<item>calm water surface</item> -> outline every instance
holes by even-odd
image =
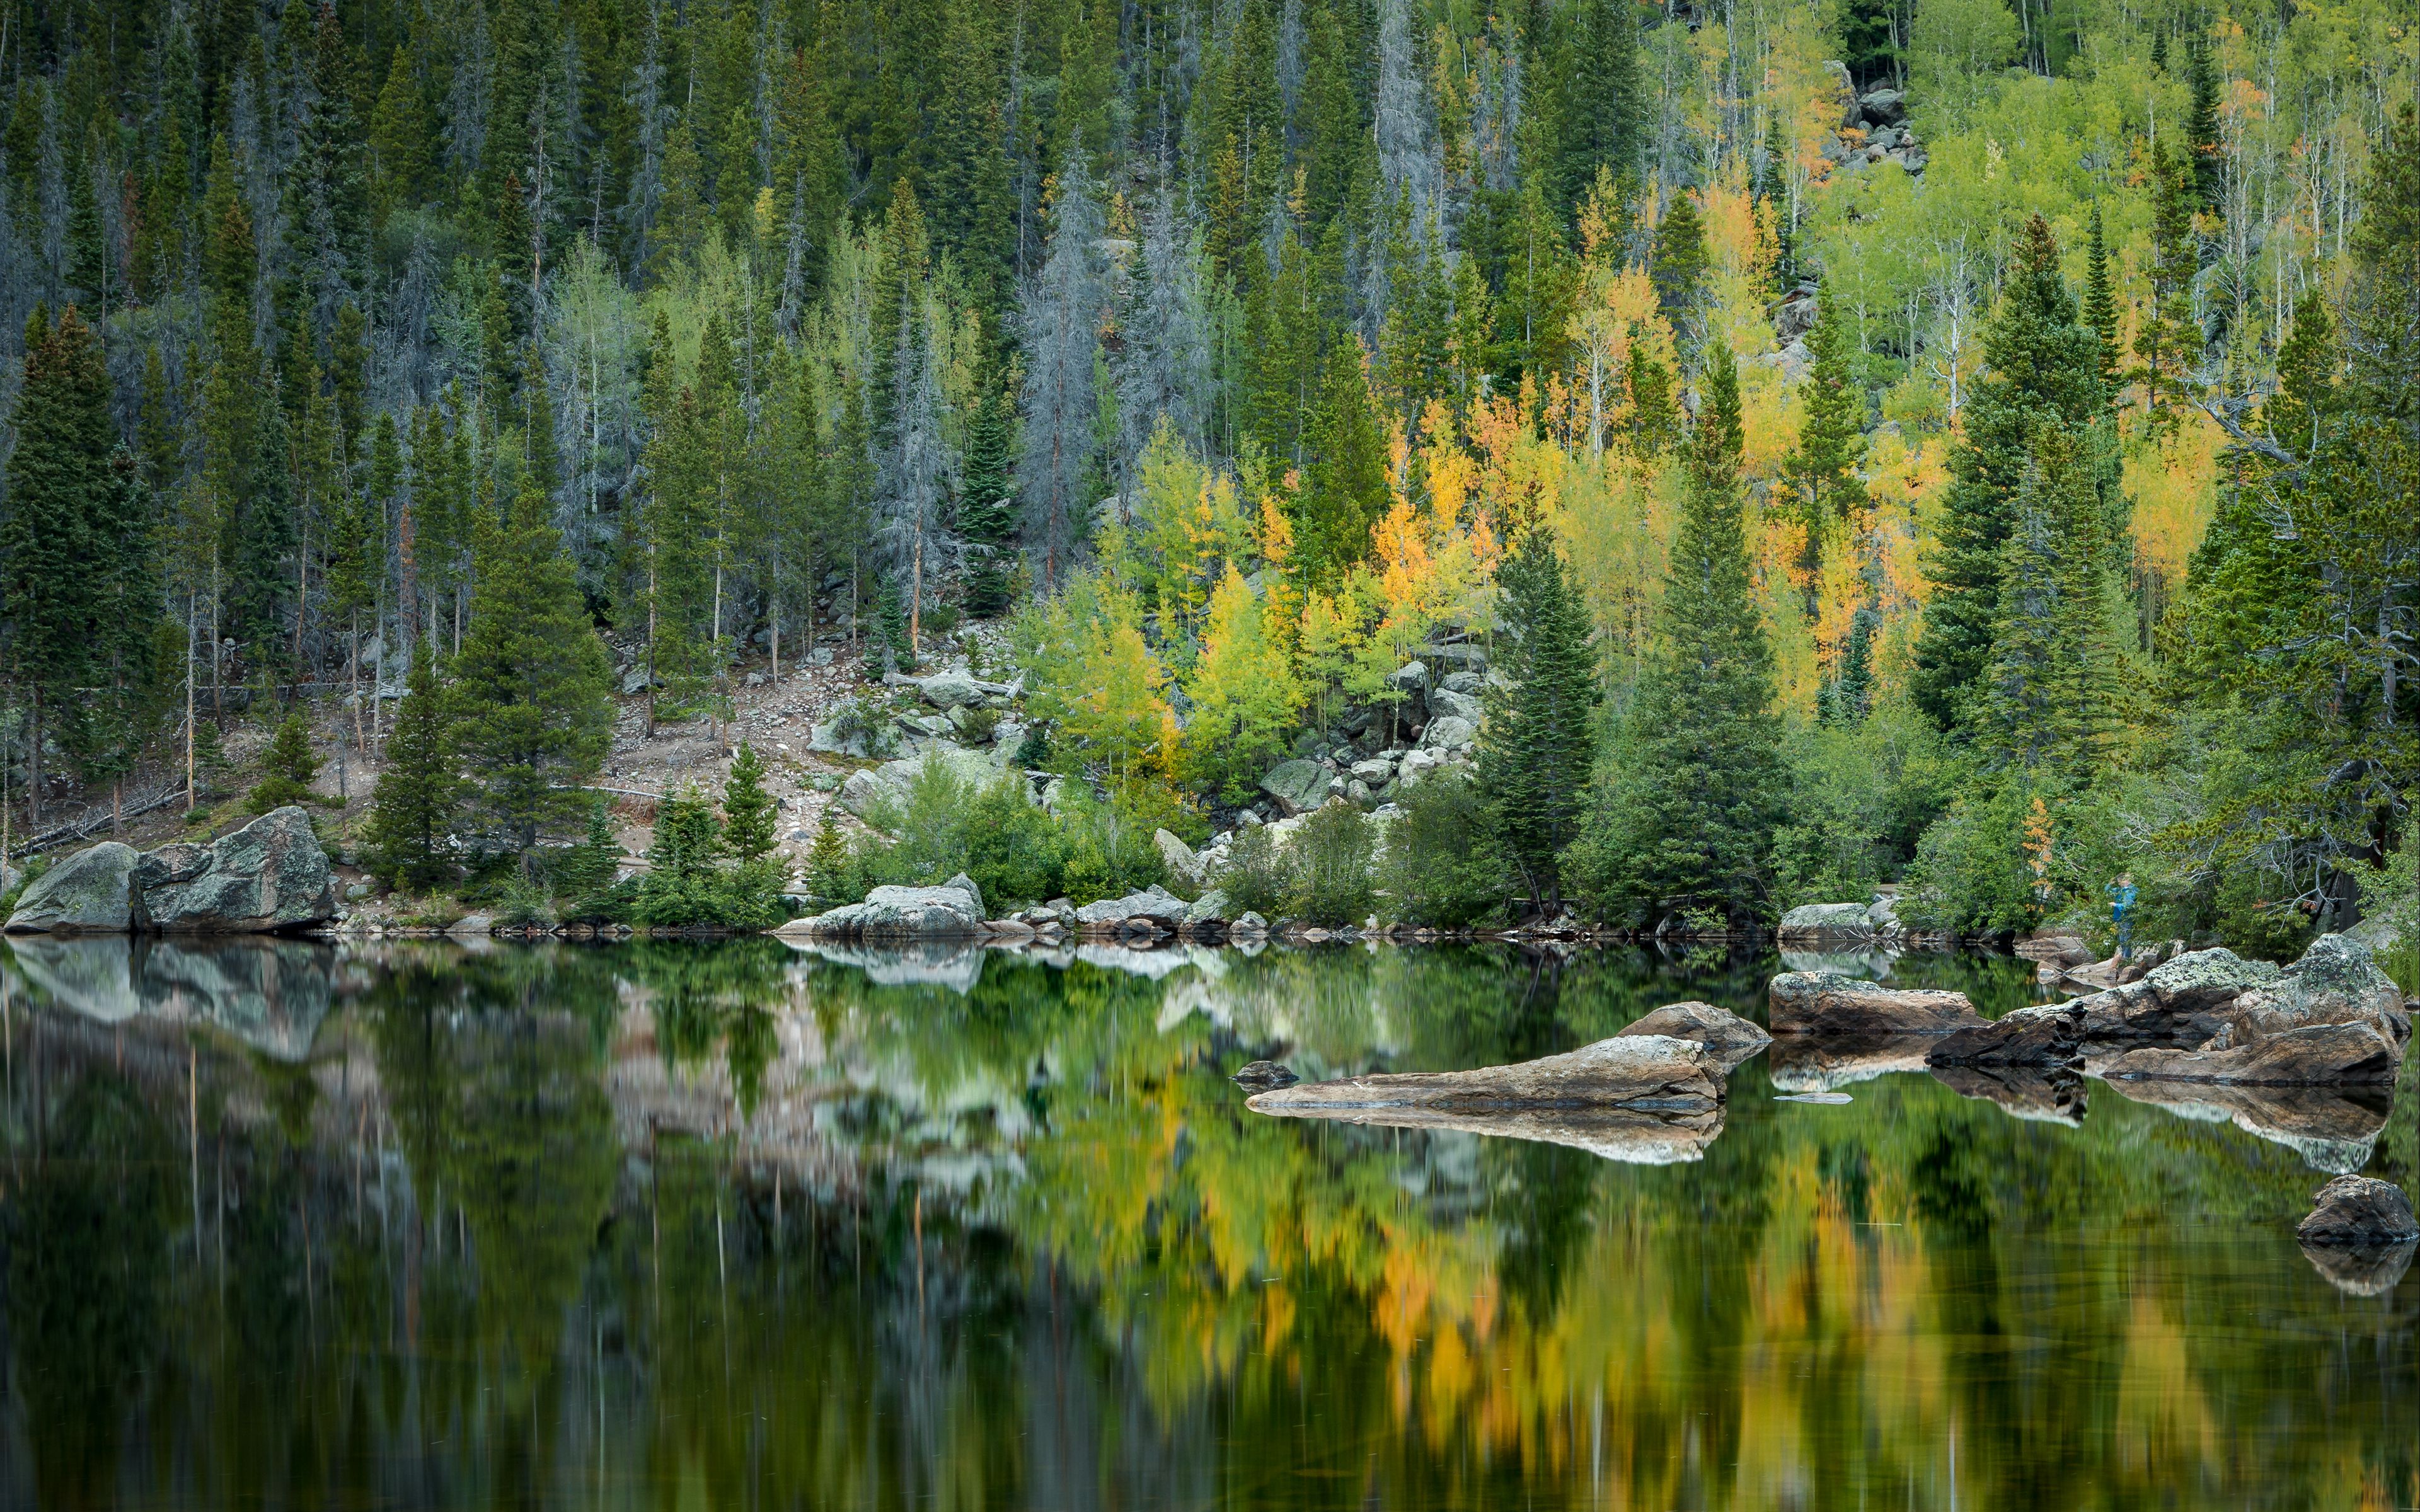
[[[0,1147],[0,1507],[623,1506],[722,1508],[2391,1507],[2420,1504],[2420,1288],[2397,1255],[2319,1265],[2290,1231],[2331,1170],[2414,1177],[2413,1097],[2146,1103],[2109,1087],[1952,1085],[1887,1063],[1761,1057],[1734,1073],[1725,1124],[1659,1166],[1548,1143],[1258,1118],[1224,1073],[1263,1054],[1310,1075],[1479,1065],[1570,1048],[1685,996],[1759,1015],[1774,958],[1541,957],[1491,949],[820,958],[774,943],[347,953],[294,943],[208,950],[20,940],[0,963],[8,1000]],[[1893,980],[1967,988],[1993,1013],[2033,997],[2023,962],[1906,957]],[[1776,1091],[1845,1090],[1846,1106],[1775,1101]]]

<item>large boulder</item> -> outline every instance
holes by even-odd
[[[916,684],[920,694],[924,701],[944,711],[980,703],[985,698],[985,690],[971,675],[963,671],[944,671],[923,679]]]
[[[2224,949],[2186,952],[2149,971],[2141,980],[2078,999],[2068,1007],[2080,1015],[2088,1064],[2095,1074],[2126,1079],[2178,1080],[2249,1086],[2306,1086],[2392,1083],[2412,1030],[2400,990],[2376,964],[2366,945],[2348,935],[2332,934],[2316,941],[2289,968],[2242,959]]]
[[[1426,704],[1433,717],[1450,717],[1462,719],[1476,727],[1481,720],[1483,714],[1482,700],[1474,694],[1439,688],[1429,693]]]
[[[947,886],[935,887],[886,886],[874,888],[863,901],[783,925],[775,933],[795,937],[861,939],[962,938],[982,934],[985,921],[981,897],[966,887]]]
[[[1452,715],[1442,715],[1429,721],[1423,732],[1422,746],[1440,751],[1459,750],[1474,744],[1477,734],[1477,726],[1473,721]]]
[[[1766,1048],[1773,1038],[1759,1025],[1715,1006],[1699,1001],[1686,1001],[1658,1008],[1619,1031],[1617,1037],[1661,1036],[1698,1042],[1707,1053],[1708,1058],[1725,1074]]]
[[[1155,927],[1171,932],[1184,926],[1190,904],[1156,885],[1143,890],[1114,899],[1095,901],[1076,909],[1077,927],[1088,933],[1106,933],[1131,920],[1147,920]]]
[[[1984,1024],[1963,994],[1950,991],[1885,988],[1874,982],[1828,973],[1785,972],[1773,979],[1768,993],[1769,1023],[1774,1036],[1811,1036],[1844,1041],[1880,1041],[1912,1036],[1945,1035]]]
[[[2091,1062],[2093,1072],[2110,1080],[2168,1080],[2246,1086],[2329,1086],[2359,1084],[2391,1088],[2399,1068],[2403,1045],[2369,1023],[2323,1023],[2263,1034],[2243,1044],[2236,1042],[2233,1026],[2225,1026],[2199,1049],[2147,1047],[2129,1050]]]
[[[2224,1014],[2245,992],[2275,982],[2284,973],[2270,963],[2244,960],[2223,948],[2183,953],[2149,971],[2140,980],[2081,998],[2073,1005],[2084,1013],[2086,1039],[2097,1041],[2126,1039],[2196,1044],[2216,1031],[2224,1021]]]
[[[1853,903],[1802,904],[1786,911],[1779,924],[1778,938],[1785,943],[1863,940],[1876,933],[1869,916],[1870,904]]]
[[[1280,763],[1263,777],[1259,785],[1290,816],[1316,810],[1326,801],[1330,773],[1318,763],[1302,758]]]
[[[144,927],[165,933],[271,933],[313,925],[335,918],[338,908],[332,869],[304,810],[289,804],[208,845],[172,844],[144,856],[133,873]]]
[[[1481,1114],[1525,1108],[1605,1107],[1664,1114],[1699,1113],[1718,1108],[1724,1096],[1713,1059],[1699,1042],[1667,1036],[1642,1035],[1606,1039],[1574,1051],[1511,1065],[1445,1072],[1381,1073],[1295,1086],[1257,1093],[1247,1104],[1261,1113],[1321,1116],[1337,1111],[1420,1109],[1444,1114]]]
[[[2405,1194],[2391,1182],[2355,1175],[2340,1175],[2315,1193],[2313,1211],[2297,1226],[2297,1238],[2306,1244],[2386,1244],[2420,1240],[2420,1222]]]
[[[1205,879],[1203,864],[1199,855],[1179,837],[1165,828],[1157,828],[1154,834],[1154,843],[1161,858],[1164,869],[1172,880],[1188,890],[1199,890]]]
[[[918,779],[931,766],[943,769],[961,785],[975,790],[996,782],[1003,773],[1005,752],[981,752],[954,745],[937,743],[917,756],[897,759],[850,775],[840,791],[840,804],[861,818],[883,805],[896,806],[905,802]]]
[[[1233,906],[1228,895],[1222,888],[1212,887],[1187,906],[1181,922],[1186,931],[1197,933],[1215,933],[1222,930],[1229,924]]]
[[[135,901],[131,883],[141,855],[132,848],[117,841],[104,841],[57,863],[27,887],[6,925],[8,933],[127,933],[136,927]]]

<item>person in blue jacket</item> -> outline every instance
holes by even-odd
[[[2119,959],[2131,959],[2132,912],[2137,897],[2137,890],[2129,872],[2122,872],[2106,889],[2118,937],[2118,952]]]

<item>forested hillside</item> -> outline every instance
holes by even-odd
[[[1005,622],[1027,726],[1009,762],[1068,779],[1049,887],[1137,881],[1126,832],[1238,833],[1334,793],[1388,818],[1374,885],[1401,916],[1440,924],[1558,912],[1710,928],[1903,881],[1906,913],[1944,930],[1991,933],[2090,913],[2132,868],[2154,929],[2274,950],[2412,887],[2420,481],[2420,17],[2386,0],[1772,0],[1649,9],[1612,0],[9,0],[0,13],[1,622],[9,798],[21,836],[58,805],[178,787],[234,723],[298,713],[392,786],[361,845],[420,887],[585,833],[619,695],[658,724],[727,720],[743,667],[781,678],[815,646],[867,652],[867,676],[967,659],[970,623]],[[893,823],[817,847],[824,878],[945,871]],[[1320,794],[1264,780],[1290,757],[1334,776]]]

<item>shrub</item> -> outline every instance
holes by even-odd
[[[1449,767],[1434,772],[1403,791],[1398,801],[1402,811],[1387,829],[1377,885],[1388,895],[1387,911],[1393,918],[1414,925],[1446,928],[1467,927],[1500,912],[1509,895],[1508,877],[1496,845],[1486,806],[1475,779],[1464,768]]]
[[[1062,822],[1065,850],[1061,887],[1070,898],[1095,899],[1123,896],[1164,880],[1164,865],[1152,837],[1169,814],[1150,784],[1133,783],[1113,790],[1107,799],[1095,797],[1078,781],[1070,779]]]
[[[1254,826],[1240,831],[1229,847],[1228,858],[1217,881],[1235,910],[1258,913],[1265,918],[1281,915],[1294,887],[1294,872],[1288,853],[1278,845],[1266,826]]]
[[[1295,884],[1291,901],[1295,914],[1312,924],[1335,927],[1360,922],[1370,912],[1373,900],[1372,871],[1375,826],[1357,807],[1343,801],[1326,805],[1306,819],[1289,844],[1295,862]]]
[[[263,778],[247,797],[246,806],[251,812],[260,815],[282,806],[311,803],[314,796],[310,786],[320,764],[311,748],[307,728],[300,713],[292,714],[279,725],[263,757]]]

